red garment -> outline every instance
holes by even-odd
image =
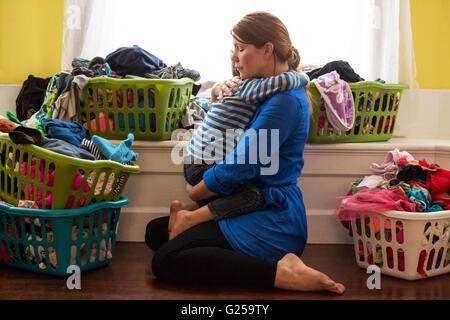
[[[2,260],[6,262],[8,262],[10,261],[10,257],[9,257],[7,249],[6,244],[5,242],[2,242],[2,249],[0,251],[0,261],[2,261]]]
[[[425,260],[427,255],[426,251],[424,250],[423,249],[420,253],[417,269],[417,271],[422,277],[427,278],[428,276],[424,269]]]
[[[10,257],[8,253],[7,247],[5,242],[3,240],[2,245],[2,250],[0,250],[0,261],[5,260],[3,261],[8,262],[10,261]],[[13,238],[12,225],[8,225],[8,236],[11,238]],[[17,239],[18,238],[20,238],[20,235],[18,231],[17,227],[15,227],[15,231]],[[3,251],[3,255],[2,253]]]
[[[103,113],[101,111],[99,114],[99,119],[98,117],[100,130],[102,132],[104,132],[106,131],[105,117]],[[109,123],[109,127],[110,131],[113,131],[114,124],[114,120],[112,115],[110,115],[108,119]],[[96,120],[94,119],[92,120],[91,121],[91,127],[92,131],[97,131],[97,129]]]
[[[427,180],[426,184],[422,183],[418,181],[411,180],[410,182],[416,183],[421,186],[429,190],[431,194],[433,201],[436,195],[444,194],[450,192],[450,171],[441,168],[436,164],[428,164],[425,160],[421,160],[417,162],[407,162],[403,157],[396,162],[398,166],[410,165],[414,165],[421,166],[422,170],[427,171]],[[443,205],[445,206],[450,205],[450,199]]]
[[[449,191],[445,193],[435,194],[432,200],[432,204],[437,204],[441,206],[445,210],[450,210],[450,191]]]
[[[15,129],[18,125],[14,123],[11,121],[4,119],[0,119],[0,131],[6,133],[8,133]]]

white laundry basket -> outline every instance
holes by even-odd
[[[359,218],[352,220],[352,225],[356,262],[362,268],[366,268],[372,264],[378,265],[383,274],[409,280],[415,280],[444,274],[450,272],[450,265],[449,261],[450,255],[450,211],[432,212],[417,212],[389,211],[382,214],[366,216],[362,213]]]

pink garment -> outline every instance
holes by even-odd
[[[39,208],[43,208],[42,204],[43,200],[45,201],[45,209],[51,209],[53,195],[51,191],[47,191],[44,199],[44,197],[42,188],[38,187],[37,190],[36,199],[34,199],[34,185],[29,183],[28,188],[29,194],[28,199],[25,199],[25,195],[26,187],[24,188],[21,200],[28,200],[35,201]],[[83,181],[83,175],[78,171],[72,185],[72,190],[74,191],[78,190],[81,186]],[[56,170],[49,170],[45,184],[50,187],[54,186]],[[44,176],[45,172],[44,162],[41,161],[39,170],[38,175],[38,179],[41,184],[44,180]],[[30,165],[30,178],[33,179],[35,178],[36,168],[36,160],[37,159],[33,158]],[[75,197],[71,195],[68,199],[66,205],[66,209],[72,208],[74,203]],[[27,176],[27,166],[28,164],[25,160],[21,165],[21,171],[22,175]],[[81,197],[78,201],[77,208],[83,206],[86,201],[86,197]],[[88,182],[86,181],[82,190],[86,193],[90,191],[90,187]]]
[[[68,199],[66,204],[65,209],[69,209],[73,208],[73,206],[75,198],[72,194]],[[82,197],[78,201],[76,209],[84,205],[85,203],[86,198]]]
[[[82,183],[83,179],[83,175],[78,171],[75,177],[74,181],[72,185],[72,189],[73,191],[77,191],[80,187]],[[90,191],[90,187],[87,181],[86,180],[83,190],[84,192],[88,192]]]
[[[83,175],[79,172],[77,172],[74,180],[72,185],[72,189],[73,191],[77,191],[81,186],[83,181]],[[65,209],[69,209],[73,207],[74,202],[75,198],[72,194],[68,199],[66,204]],[[78,200],[77,207],[77,208],[83,206],[85,203],[86,198],[82,197]],[[84,192],[88,192],[90,191],[90,187],[88,182],[86,181],[84,185],[83,190]]]
[[[354,195],[349,196],[339,197],[341,201],[340,207],[335,210],[334,215],[338,221],[346,221],[365,216],[370,216],[385,212],[386,211],[393,210],[413,212],[417,212],[417,208],[415,203],[411,202],[401,187],[397,187],[390,189],[377,189],[379,188],[364,190]]]
[[[357,187],[358,190],[368,189],[377,187],[383,184],[396,177],[398,172],[398,168],[397,161],[403,158],[409,161],[415,161],[414,157],[406,151],[399,151],[396,147],[394,150],[387,152],[384,162],[381,164],[372,163],[370,167],[373,175],[365,177]]]
[[[101,111],[99,114],[99,125],[101,133],[106,131],[105,117],[103,113]],[[92,120],[91,121],[91,128],[93,131],[97,131],[96,122],[96,120],[94,119]],[[113,131],[113,116],[110,116],[109,119],[109,123],[110,131]]]
[[[336,130],[347,131],[353,127],[355,119],[354,101],[353,99],[352,92],[347,82],[341,80],[339,74],[335,71],[323,75],[312,81],[316,86],[322,97],[324,99],[328,121]]]
[[[43,189],[38,187],[37,192],[36,199],[34,199],[34,187],[33,183],[28,185],[29,196],[29,200],[36,201],[39,208],[42,208],[43,194]],[[75,191],[79,189],[83,181],[83,176],[78,171],[72,185],[72,190]],[[50,187],[54,185],[55,177],[55,171],[49,170],[47,177],[46,185]],[[51,209],[52,199],[53,195],[51,191],[47,191],[45,198],[45,208]],[[36,159],[32,159],[30,167],[30,178],[33,179],[35,178],[36,166]],[[43,183],[45,170],[44,164],[41,160],[40,169],[38,175],[39,182]],[[27,162],[23,162],[21,166],[21,172],[25,177],[27,173]],[[74,197],[70,196],[66,204],[66,209],[73,207]],[[86,198],[81,197],[77,203],[77,207],[81,207],[85,204]],[[89,184],[86,180],[83,190],[85,192],[89,192],[90,188]],[[25,200],[25,189],[24,193],[21,200]]]
[[[36,199],[34,199],[34,185],[29,184],[28,188],[29,194],[28,200],[36,201],[39,208],[42,208],[43,192],[42,188],[38,188],[37,191]],[[49,170],[45,184],[50,187],[54,185],[55,177],[55,170]],[[49,209],[51,208],[52,200],[53,195],[52,195],[51,191],[47,191],[47,193],[45,196],[45,208]],[[39,182],[44,182],[44,178],[45,170],[44,163],[45,162],[41,161],[39,170],[38,177]],[[33,179],[35,178],[36,166],[36,159],[32,159],[30,166],[30,178]],[[27,173],[27,168],[28,162],[24,161],[21,166],[21,172],[25,177]],[[25,188],[22,195],[21,200],[25,200]]]

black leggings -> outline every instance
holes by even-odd
[[[152,262],[152,269],[154,274],[160,281],[173,284],[225,285],[273,288],[275,279],[277,262],[259,259],[234,251],[223,235],[216,221],[210,221],[199,224],[181,233],[172,240],[168,241],[168,223],[169,217],[161,217],[151,221],[147,224],[145,239],[147,245],[155,251]]]

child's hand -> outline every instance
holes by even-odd
[[[227,96],[231,96],[235,93],[232,91],[236,91],[238,90],[238,86],[242,81],[240,77],[236,76],[232,78],[223,82],[220,82],[214,85],[211,92],[211,102],[214,102],[218,97],[219,101],[224,102],[224,97],[223,99],[224,94],[229,95]]]

